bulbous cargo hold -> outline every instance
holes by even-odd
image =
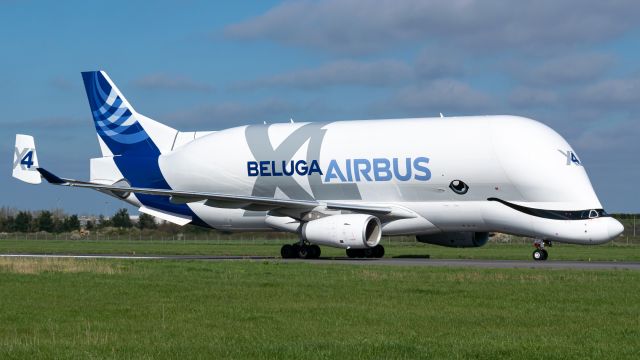
[[[274,196],[277,188],[280,197],[304,200],[343,200],[417,203],[445,201],[485,201],[493,196],[511,202],[547,203],[558,209],[598,209],[602,207],[575,152],[563,138],[550,128],[534,120],[511,116],[483,116],[475,117],[377,120],[261,125],[251,125],[219,131],[200,138],[159,157],[159,163],[171,188],[188,188],[204,192],[214,188],[219,192],[258,196]],[[576,160],[567,162],[567,156]]]

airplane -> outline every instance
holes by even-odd
[[[415,236],[418,242],[453,247],[482,247],[493,233],[505,233],[534,239],[533,260],[546,260],[551,242],[592,245],[605,243],[623,233],[623,225],[604,211],[577,154],[559,134],[546,125],[528,118],[504,115],[314,122],[295,122],[247,125],[218,131],[182,132],[142,115],[135,110],[104,71],[82,72],[102,156],[90,160],[90,180],[86,181],[62,178],[39,166],[34,139],[28,135],[17,135],[12,176],[27,183],[38,184],[43,177],[49,184],[97,190],[136,206],[139,211],[179,225],[193,224],[222,231],[279,231],[299,234],[299,241],[281,247],[282,258],[318,258],[321,253],[320,245],[345,249],[349,258],[379,258],[384,256],[384,248],[380,242],[382,236]]]

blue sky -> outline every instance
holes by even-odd
[[[137,2],[99,2],[85,1],[47,2],[0,0],[0,28],[3,33],[0,86],[3,112],[0,122],[0,153],[5,154],[6,171],[1,173],[2,205],[24,209],[61,208],[74,213],[111,213],[123,204],[91,191],[25,185],[9,177],[15,132],[35,135],[41,164],[67,177],[88,179],[88,159],[100,155],[80,74],[84,70],[105,69],[139,112],[181,130],[214,130],[251,123],[297,121],[318,121],[394,117],[483,114],[512,114],[533,117],[553,127],[575,147],[606,210],[617,212],[640,212],[640,172],[635,156],[640,153],[640,24],[635,15],[640,13],[640,3],[633,1],[604,2],[591,0],[548,1],[468,0],[430,1],[379,1],[345,0],[285,2],[269,1],[243,2],[179,1]]]

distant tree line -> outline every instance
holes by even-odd
[[[625,220],[636,219],[640,218],[640,214],[630,213],[613,213],[612,216],[620,220]]]
[[[0,210],[0,231],[5,233],[18,232],[26,233],[31,232],[61,233],[81,230],[81,223],[77,214],[68,215],[60,210],[49,211],[49,210],[30,211],[20,210],[3,207]],[[94,220],[88,220],[84,226],[84,230],[97,230],[109,227],[127,229],[135,227],[139,229],[155,229],[158,227],[153,217],[147,214],[141,213],[136,224],[132,221],[127,209],[123,208],[118,210],[111,218],[107,218],[101,215]]]
[[[66,215],[59,210],[51,211],[47,210],[37,211],[19,211],[2,207],[0,210],[0,232],[33,232],[44,231],[52,233],[57,233],[68,232],[80,229],[80,222],[77,215]]]

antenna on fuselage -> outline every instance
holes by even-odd
[[[290,123],[294,124],[294,121],[291,117],[290,119]]]
[[[444,118],[444,116],[442,112],[439,113],[440,117],[440,118]]]

